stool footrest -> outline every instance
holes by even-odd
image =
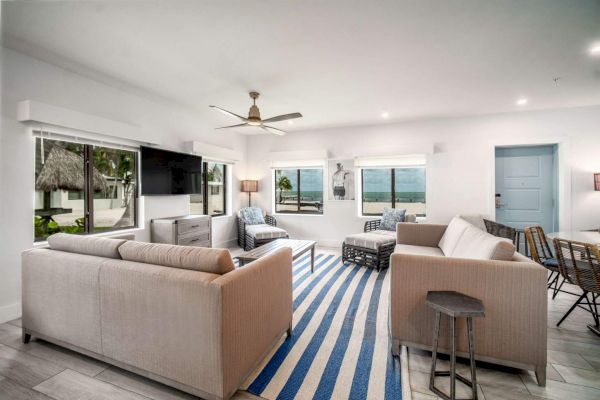
[[[473,387],[473,383],[469,380],[461,375],[457,373],[455,375],[456,379],[460,380],[462,382],[467,385],[471,387]],[[450,371],[436,371],[435,374],[435,376],[439,376],[448,377],[450,376]]]

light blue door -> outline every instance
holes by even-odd
[[[496,148],[496,220],[501,223],[516,228],[523,228],[527,226],[541,225],[546,232],[553,232],[558,229],[557,222],[555,194],[556,180],[556,146],[537,146],[533,147],[522,147]]]

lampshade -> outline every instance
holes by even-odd
[[[600,173],[595,173],[594,176],[594,187],[596,191],[600,191]]]
[[[241,191],[244,192],[257,192],[258,190],[258,181],[256,180],[242,180],[241,183]]]

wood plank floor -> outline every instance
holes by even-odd
[[[195,399],[195,397],[129,372],[43,341],[33,341],[26,345],[21,343],[20,319],[0,325],[0,399],[78,400],[82,399],[139,400],[160,400]],[[600,400],[600,338],[589,331],[586,326],[591,320],[590,314],[578,309],[557,329],[555,324],[574,301],[574,296],[561,294],[554,300],[549,299],[548,356],[548,382],[545,388],[537,386],[533,373],[487,365],[478,367],[478,392],[481,400],[539,400],[543,399]],[[438,399],[428,389],[428,383],[431,353],[409,349],[409,374],[413,400],[431,400]],[[239,390],[233,400],[257,400],[261,398]],[[340,255],[339,249],[319,248],[317,252]],[[458,383],[459,393],[462,397],[469,397],[467,389]],[[467,365],[459,363],[458,370],[467,375]],[[440,368],[448,367],[446,361],[440,361]],[[242,250],[232,249],[233,256]],[[441,380],[438,385],[446,389]]]

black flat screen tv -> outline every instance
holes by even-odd
[[[168,195],[201,194],[202,174],[202,157],[154,148],[141,146],[140,150],[141,166],[141,195],[145,196],[158,195]]]

